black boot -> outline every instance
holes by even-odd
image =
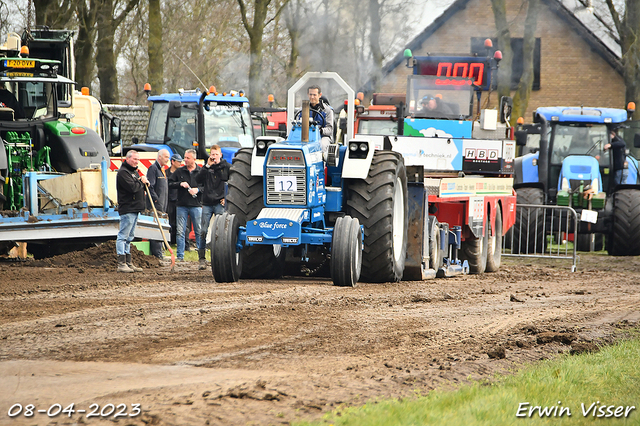
[[[198,250],[199,260],[199,265],[198,269],[201,270],[205,270],[207,266],[206,263],[205,253],[205,249],[200,249]]]
[[[126,256],[124,255],[117,255],[118,266],[117,267],[117,272],[130,273],[134,272],[134,270],[129,267],[126,262]]]
[[[130,253],[125,255],[126,257],[126,263],[129,268],[134,272],[142,272],[143,270],[144,269],[135,266],[132,262],[132,256]]]

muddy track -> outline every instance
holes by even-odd
[[[114,256],[107,250],[44,262],[0,263],[0,383],[0,424],[63,424],[104,422],[112,419],[75,414],[71,418],[37,413],[31,418],[9,418],[7,412],[14,403],[48,408],[54,403],[87,407],[91,404],[141,404],[142,414],[118,424],[204,425],[286,424],[292,420],[317,418],[340,404],[359,404],[373,398],[405,397],[443,385],[451,385],[519,367],[573,349],[592,348],[615,340],[640,319],[640,259],[582,255],[577,273],[571,273],[566,262],[506,259],[499,273],[401,284],[361,284],[353,289],[333,287],[328,279],[307,278],[215,284],[209,271],[197,272],[195,263],[182,263],[172,272],[137,253],[135,257],[146,270],[139,274],[115,274]]]

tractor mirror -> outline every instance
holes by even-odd
[[[636,133],[634,136],[634,147],[639,148],[640,148],[640,133]]]
[[[170,101],[169,104],[168,113],[168,117],[171,118],[180,118],[181,116],[181,106],[182,108],[181,102],[177,101]]]
[[[519,130],[515,132],[515,138],[517,147],[518,146],[524,146],[526,145],[528,133],[527,132],[522,130]]]

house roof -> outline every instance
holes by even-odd
[[[591,0],[593,11],[586,7],[587,0],[542,0],[542,2],[573,28],[590,46],[596,52],[612,66],[618,72],[622,75],[621,50],[618,36],[607,6],[604,0]],[[424,42],[431,36],[454,15],[465,8],[470,0],[453,0],[449,6],[422,31],[406,45],[404,49],[418,50]],[[388,75],[397,67],[405,62],[404,50],[401,50],[383,66],[382,73],[383,77]],[[371,85],[368,81],[366,89]]]

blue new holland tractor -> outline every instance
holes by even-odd
[[[522,126],[516,133],[517,144],[522,147],[522,155],[516,159],[514,181],[519,204],[571,206],[576,212],[578,219],[578,234],[573,236],[579,251],[602,250],[605,245],[609,255],[640,255],[640,190],[637,158],[626,154],[624,179],[622,183],[615,182],[612,155],[607,145],[611,143],[611,131],[623,127],[632,111],[611,108],[563,107],[541,107],[534,112],[534,125]],[[542,209],[533,209],[530,214],[517,214],[512,246],[515,253],[539,253],[547,249],[547,234],[554,232],[565,220],[556,220],[553,224]]]

